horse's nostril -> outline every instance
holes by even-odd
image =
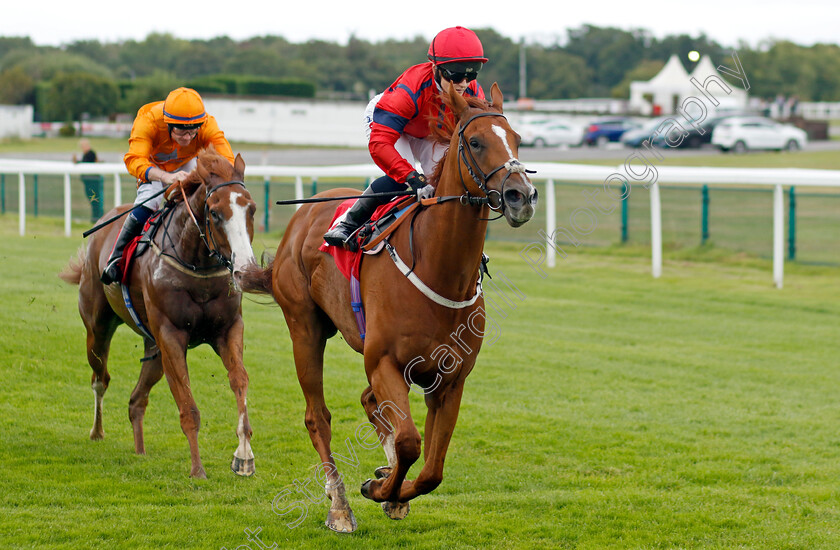
[[[538,200],[538,192],[536,188],[534,188],[533,192],[531,195],[530,200],[530,204],[535,206],[537,204]]]
[[[517,206],[523,202],[524,198],[522,194],[518,191],[512,189],[505,191],[504,196],[505,201],[508,205],[513,206]]]

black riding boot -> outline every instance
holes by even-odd
[[[140,234],[147,219],[152,212],[149,208],[139,207],[129,214],[127,216],[107,263],[105,268],[102,273],[100,279],[106,285],[119,281],[120,277],[119,261],[121,258],[126,245],[136,236]]]
[[[357,229],[368,220],[375,210],[382,202],[379,197],[364,197],[375,192],[372,185],[363,194],[362,198],[358,199],[346,213],[345,218],[333,229],[324,234],[324,239],[329,245],[343,247],[355,252],[358,248],[357,242],[350,238]]]

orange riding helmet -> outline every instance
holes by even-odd
[[[199,94],[195,90],[188,88],[182,87],[174,90],[169,93],[164,103],[163,107],[164,121],[169,124],[180,125],[199,125],[205,122],[208,117],[205,111],[203,102]]]

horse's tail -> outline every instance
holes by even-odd
[[[76,285],[80,284],[82,268],[85,257],[85,252],[83,247],[79,249],[76,259],[71,258],[68,264],[58,275],[61,279],[70,284]]]
[[[272,288],[273,257],[266,258],[266,254],[263,252],[263,263],[264,267],[256,267],[244,270],[238,282],[244,292],[259,294],[272,294]]]

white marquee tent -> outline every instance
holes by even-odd
[[[645,115],[658,114],[667,115],[674,114],[687,98],[692,97],[703,101],[709,111],[745,108],[747,104],[747,94],[739,82],[731,83],[723,79],[708,56],[703,56],[689,75],[675,53],[658,74],[648,81],[635,81],[630,84],[629,110]],[[720,105],[714,106],[709,96],[718,101]],[[718,82],[723,82],[728,89],[722,87]],[[706,95],[700,90],[705,87]]]

